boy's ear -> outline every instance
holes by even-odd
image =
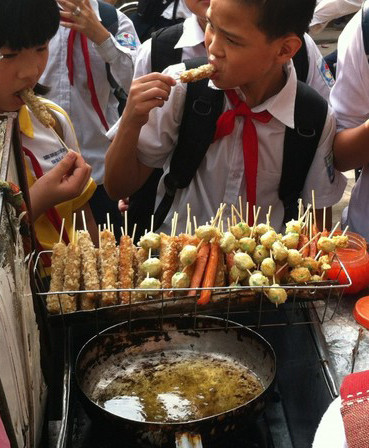
[[[282,38],[278,56],[280,59],[280,63],[284,63],[293,58],[294,56],[298,51],[301,47],[302,43],[300,38],[295,34],[290,34]]]

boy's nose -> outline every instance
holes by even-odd
[[[34,60],[28,60],[27,63],[23,64],[22,65],[18,72],[18,77],[23,80],[28,79],[37,81],[40,75],[41,75],[40,70],[40,68],[38,62]]]

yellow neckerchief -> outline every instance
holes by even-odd
[[[33,127],[30,115],[28,109],[26,105],[23,105],[20,110],[18,118],[19,120],[20,131],[25,135],[30,138],[34,138],[34,134]]]

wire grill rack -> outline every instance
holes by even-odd
[[[43,266],[42,259],[42,253],[52,254],[50,250],[35,254],[34,273],[37,295],[41,301],[45,313],[51,324],[70,325],[89,322],[97,328],[112,324],[139,318],[154,317],[163,318],[169,315],[182,315],[186,314],[194,316],[201,315],[221,315],[225,320],[230,320],[241,313],[251,327],[258,328],[266,326],[276,326],[296,324],[301,324],[300,314],[307,302],[314,302],[314,306],[320,308],[319,321],[323,322],[332,319],[342,298],[345,288],[349,287],[352,283],[347,271],[339,258],[335,255],[340,267],[336,279],[312,284],[290,284],[281,286],[287,291],[288,297],[286,303],[277,307],[269,301],[265,294],[268,287],[261,287],[258,292],[249,286],[236,287],[210,287],[212,294],[211,302],[206,305],[197,305],[199,293],[205,288],[196,288],[198,295],[189,297],[189,288],[171,290],[165,289],[156,290],[156,296],[150,296],[151,290],[145,290],[145,299],[138,301],[134,301],[134,294],[138,289],[109,289],[49,292],[49,279]],[[105,292],[118,292],[129,292],[129,303],[100,307],[96,304],[94,308],[89,310],[80,310],[68,313],[63,312],[63,300],[66,295],[76,296],[78,302],[81,295],[87,292],[101,296]],[[47,297],[52,294],[58,298],[60,312],[56,314],[49,313],[46,304]],[[344,284],[339,284],[338,279],[342,270],[347,280]],[[165,297],[168,291],[172,291],[173,295],[169,298]]]

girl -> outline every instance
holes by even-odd
[[[75,211],[77,215],[77,227],[81,227],[81,209],[85,212],[87,225],[95,241],[97,236],[96,225],[92,217],[88,202],[96,187],[90,176],[91,169],[77,152],[66,150],[59,141],[57,135],[38,121],[34,114],[25,105],[20,96],[20,92],[28,88],[34,88],[36,93],[42,90],[37,83],[45,67],[48,57],[48,42],[57,31],[59,24],[59,10],[55,0],[2,0],[0,4],[0,113],[9,112],[19,112],[19,120],[27,177],[30,190],[31,207],[39,249],[50,249],[59,238],[63,217],[65,221],[63,238],[67,243],[72,236],[72,216]],[[71,122],[65,112],[53,103],[42,100],[51,112],[67,146],[78,150],[78,145]]]

